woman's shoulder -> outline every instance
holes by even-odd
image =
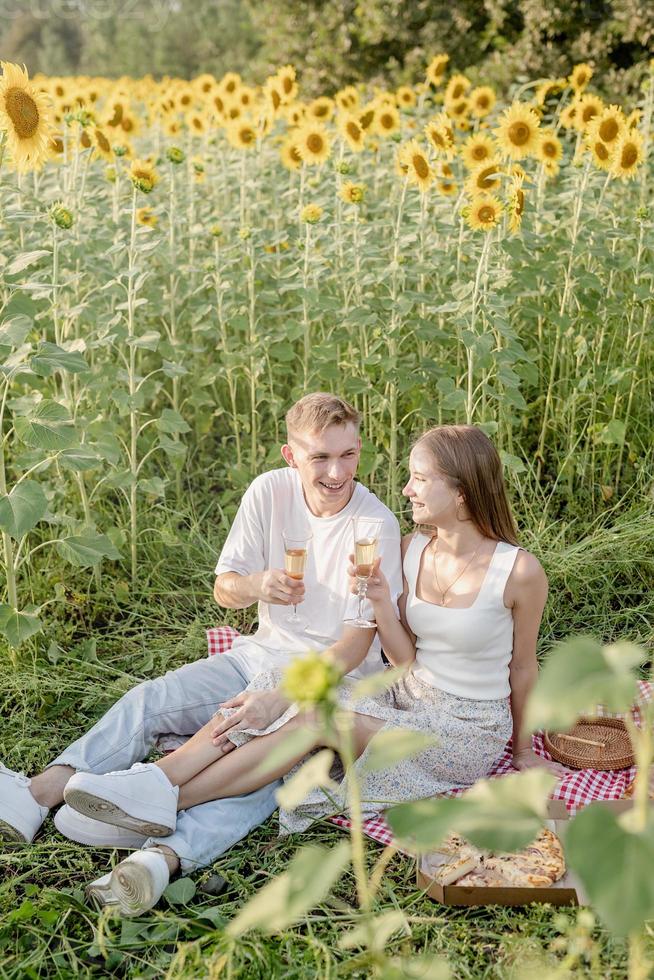
[[[408,549],[414,540],[418,538],[422,538],[424,543],[427,539],[429,537],[419,530],[415,529],[402,536],[401,543],[401,549],[402,557],[404,557]]]
[[[514,599],[521,593],[530,593],[534,591],[547,590],[547,577],[543,568],[536,556],[522,548],[518,548],[512,570],[507,585],[507,591],[511,592]]]

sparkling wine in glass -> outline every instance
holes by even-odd
[[[307,533],[298,535],[292,532],[283,531],[283,535],[285,551],[285,571],[289,577],[297,581],[302,581],[304,576],[309,545],[312,535]],[[306,619],[297,613],[297,606],[293,604],[293,613],[288,615],[284,620],[286,624],[296,628],[308,625]]]
[[[363,606],[367,593],[367,584],[371,575],[378,548],[378,544],[383,528],[383,520],[361,517],[355,517],[352,521],[354,540],[354,549],[355,571],[358,588],[357,596],[358,600],[357,618],[345,620],[345,624],[361,628],[376,628],[376,623],[365,618],[363,614]]]

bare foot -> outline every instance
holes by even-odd
[[[32,778],[29,788],[34,798],[40,805],[51,808],[63,802],[64,798],[63,794],[65,786],[75,771],[72,767],[56,765],[49,768]]]

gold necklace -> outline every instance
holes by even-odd
[[[436,560],[438,549],[439,538],[436,538],[436,545],[433,551],[433,562],[434,578],[437,590],[441,595],[441,605],[445,606],[445,598],[448,593],[456,582],[460,579],[477,555],[483,543],[483,538],[473,554],[461,571],[444,591],[441,589],[437,573],[436,564]]]

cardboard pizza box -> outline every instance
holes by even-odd
[[[421,870],[421,858],[417,860],[417,884],[431,899],[445,905],[458,906],[477,906],[494,904],[505,906],[522,906],[534,903],[574,906],[588,904],[587,898],[577,877],[569,869],[560,880],[547,887],[522,888],[514,887],[484,887],[451,885],[443,886],[438,884]],[[562,839],[564,838],[567,820],[547,820],[546,826]]]

